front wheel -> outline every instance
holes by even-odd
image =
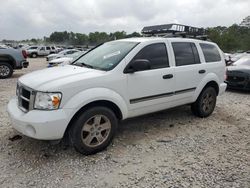
[[[216,105],[217,94],[215,89],[212,87],[206,87],[201,93],[196,101],[196,102],[191,105],[191,109],[194,115],[198,116],[199,117],[208,117],[213,112]]]
[[[13,69],[11,65],[9,63],[1,62],[0,63],[0,79],[3,79],[11,77],[13,73]]]
[[[94,107],[87,110],[76,119],[69,132],[70,141],[76,150],[81,153],[87,155],[94,154],[105,149],[111,142],[115,134],[117,126],[117,119],[113,111],[105,107]]]
[[[36,55],[38,54],[35,53],[31,54],[32,59],[33,58],[36,58],[38,56]]]

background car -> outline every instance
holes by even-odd
[[[60,64],[68,64],[72,62],[87,52],[88,51],[79,51],[81,52],[77,52],[72,54],[66,55],[60,58],[54,59],[49,62],[47,67],[51,67],[58,66]]]
[[[226,81],[224,81],[228,84],[227,88],[234,89],[250,90],[250,55],[246,55],[248,56],[245,56],[240,59],[227,68],[227,74]]]
[[[73,49],[66,49],[68,50],[64,50],[56,54],[51,54],[46,57],[46,60],[49,61],[50,61],[54,59],[60,58],[66,55],[75,54],[73,53],[79,52],[79,50]]]

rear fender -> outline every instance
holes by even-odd
[[[216,82],[219,88],[219,80],[218,76],[214,73],[208,73],[199,84],[196,90],[195,91],[193,98],[193,102],[196,101],[200,94],[202,90],[203,90],[207,83],[211,82],[212,81]]]

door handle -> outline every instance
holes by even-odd
[[[199,74],[204,74],[206,71],[207,70],[199,70]]]
[[[173,74],[166,74],[168,75],[163,75],[163,79],[169,79],[173,78]]]

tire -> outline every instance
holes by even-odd
[[[33,58],[36,58],[38,56],[36,55],[38,54],[35,53],[31,54],[32,59]]]
[[[9,63],[1,62],[0,63],[0,79],[5,79],[11,77],[13,73],[13,68]]]
[[[191,106],[191,110],[194,115],[202,118],[207,117],[212,114],[216,105],[217,95],[215,88],[209,86],[209,87],[204,88],[200,94],[197,100]]]
[[[69,131],[69,138],[71,143],[77,151],[82,154],[87,155],[94,154],[103,150],[110,144],[115,134],[118,122],[116,117],[113,111],[105,107],[93,107],[87,110],[80,115],[75,121]]]

